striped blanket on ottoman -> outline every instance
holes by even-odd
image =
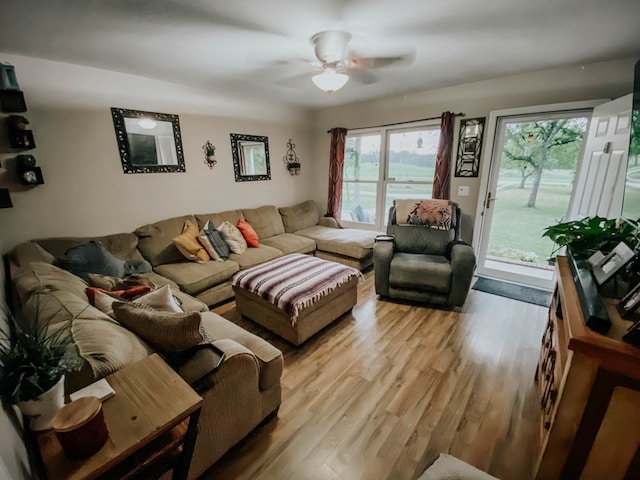
[[[236,273],[230,280],[232,286],[241,288],[256,295],[269,302],[285,313],[291,320],[291,324],[295,325],[299,312],[303,309],[310,306],[352,278],[363,278],[359,270],[341,264],[302,254],[291,254]]]

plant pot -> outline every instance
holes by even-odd
[[[50,389],[42,394],[37,399],[20,402],[16,404],[22,412],[24,416],[30,418],[30,428],[35,431],[41,431],[51,429],[51,421],[55,413],[64,406],[64,382],[65,376],[63,375],[57,383]]]

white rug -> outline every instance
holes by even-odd
[[[420,476],[418,480],[498,480],[498,479],[460,460],[453,456],[447,454],[441,453],[432,465]]]

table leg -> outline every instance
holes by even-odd
[[[173,471],[172,480],[186,480],[190,466],[198,430],[198,422],[201,409],[197,409],[190,417],[188,426],[184,441],[182,453]]]

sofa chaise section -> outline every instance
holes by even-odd
[[[321,218],[313,201],[306,201],[293,206],[279,208],[283,223],[286,232],[311,239],[316,243],[315,255],[324,259],[341,263],[362,270],[366,269],[373,264],[373,247],[376,236],[383,232],[349,228],[339,228],[337,222],[332,218]]]

